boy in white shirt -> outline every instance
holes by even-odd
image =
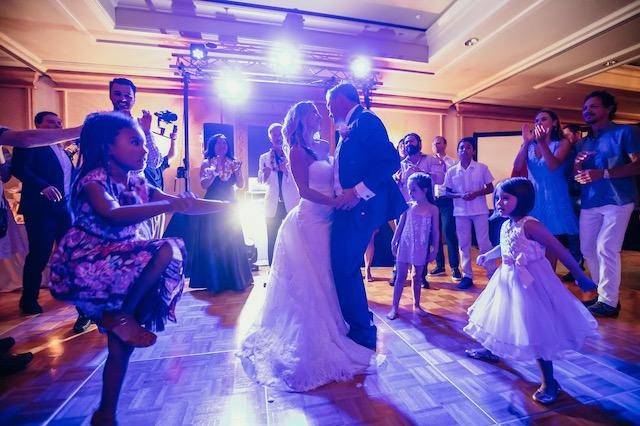
[[[472,240],[471,227],[473,223],[480,252],[486,252],[492,248],[489,236],[489,225],[488,218],[489,212],[484,195],[493,193],[493,177],[486,165],[473,160],[475,153],[473,138],[463,138],[458,142],[457,151],[460,162],[447,170],[444,182],[447,192],[452,194],[454,206],[453,214],[455,218],[457,235],[459,247],[463,277],[457,288],[462,289],[467,289],[473,286],[473,274],[471,264],[471,248]],[[496,269],[495,262],[485,265],[489,278]]]

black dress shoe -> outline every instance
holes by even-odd
[[[27,315],[34,315],[43,313],[43,310],[41,306],[37,302],[24,302],[21,298],[19,305],[22,314]]]
[[[584,301],[582,301],[582,304],[587,308],[593,305],[598,302],[598,297],[596,296],[595,298]]]
[[[620,309],[620,303],[615,308],[605,303],[601,302],[596,302],[595,304],[591,305],[588,309],[594,316],[614,318],[618,317]]]
[[[73,326],[73,330],[75,334],[81,333],[85,331],[90,327],[91,323],[91,319],[88,317],[81,315],[79,315]]]
[[[5,353],[9,351],[9,349],[15,345],[15,340],[11,337],[6,337],[8,338],[4,338],[0,339],[0,353]]]
[[[441,276],[445,274],[445,272],[446,272],[444,267],[437,266],[437,267],[430,271],[428,275],[428,276],[432,277],[433,276]]]
[[[463,278],[461,273],[459,269],[457,268],[452,268],[452,280],[458,282],[460,282],[462,279]]]
[[[24,353],[13,355],[9,355],[7,354],[0,356],[0,375],[6,375],[14,373],[22,370],[33,360],[33,355],[30,351],[26,353]]]
[[[455,288],[463,290],[471,288],[473,286],[473,282],[471,278],[467,277],[463,277],[459,284]]]
[[[425,289],[429,289],[430,288],[430,284],[429,283],[425,277],[422,277],[421,288]]]

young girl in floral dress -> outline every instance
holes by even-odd
[[[145,220],[163,213],[180,212],[191,214],[203,214],[221,210],[225,204],[218,201],[196,199],[191,194],[178,197],[167,195],[157,188],[147,185],[138,172],[144,168],[147,154],[144,135],[135,120],[118,113],[101,113],[90,116],[85,122],[80,139],[80,168],[71,191],[71,205],[74,216],[74,225],[63,238],[51,259],[51,292],[55,298],[71,302],[93,319],[108,335],[108,355],[104,370],[101,405],[92,418],[92,424],[99,425],[115,424],[117,403],[131,353],[134,347],[146,347],[154,344],[157,336],[151,331],[162,331],[167,319],[175,322],[175,307],[184,286],[182,273],[184,253],[183,242],[178,239],[145,240],[140,230]]]

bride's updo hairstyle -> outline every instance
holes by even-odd
[[[511,214],[513,216],[520,217],[524,217],[533,209],[535,201],[535,191],[532,183],[527,178],[521,177],[513,177],[515,178],[510,178],[503,181],[498,184],[494,193],[494,202],[496,198],[496,194],[499,189],[517,198],[517,206]]]
[[[290,148],[297,145],[301,147],[315,159],[317,160],[317,155],[309,147],[304,139],[306,131],[304,119],[308,114],[316,110],[315,105],[310,101],[301,101],[292,106],[287,113],[283,125],[283,134],[286,143]]]

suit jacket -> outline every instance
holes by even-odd
[[[374,229],[391,220],[396,219],[407,209],[407,205],[397,185],[392,177],[400,168],[400,156],[390,141],[383,123],[374,113],[359,106],[352,115],[349,122],[346,136],[341,140],[337,159],[339,179],[342,188],[352,188],[361,182],[376,195],[366,201],[362,200],[351,212],[357,222],[370,229]]]
[[[40,147],[38,148],[15,148],[11,169],[12,174],[22,182],[21,199],[18,212],[27,215],[41,215],[50,212],[62,212],[68,210],[67,202],[69,195],[64,192],[64,174],[58,158],[51,147]],[[49,186],[55,186],[66,199],[61,202],[54,202],[41,195],[41,191]]]
[[[270,151],[261,155],[259,159],[258,180],[267,185],[267,189],[265,197],[265,217],[274,217],[276,213],[279,195],[279,188],[277,171],[272,170],[267,179],[265,180],[262,170],[266,167],[270,167]],[[283,175],[282,184],[282,196],[285,206],[287,212],[297,205],[300,199],[297,187],[290,171],[285,175]]]

